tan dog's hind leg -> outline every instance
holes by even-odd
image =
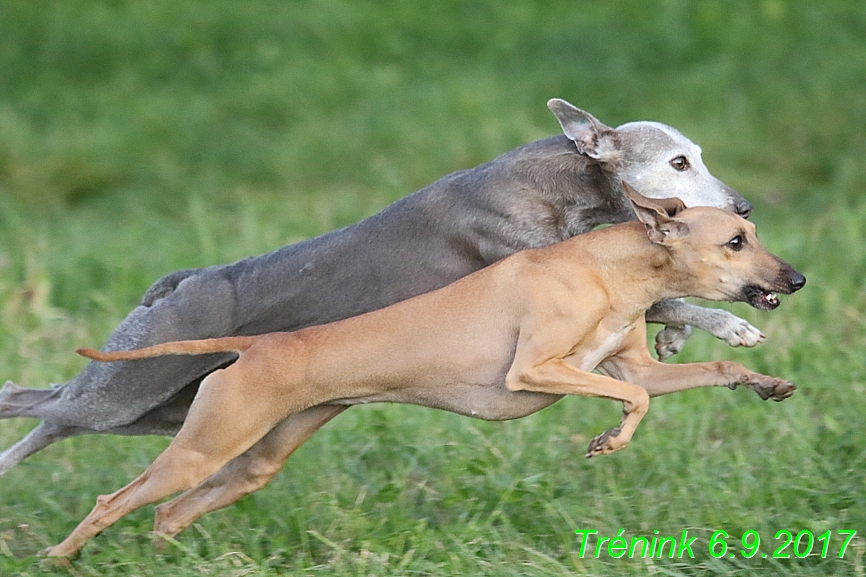
[[[242,497],[264,487],[282,468],[289,456],[321,427],[348,407],[333,405],[320,405],[289,416],[243,454],[226,463],[218,472],[196,487],[157,507],[155,517],[155,533],[173,537],[208,512],[230,505]]]
[[[76,555],[87,541],[131,511],[180,491],[194,487],[217,472],[229,461],[246,451],[288,415],[317,403],[296,386],[279,386],[262,377],[260,367],[263,360],[251,350],[234,364],[226,369],[214,372],[203,381],[183,426],[173,441],[142,475],[122,489],[110,495],[99,497],[93,510],[63,542],[48,551],[48,555],[68,557]],[[285,381],[295,381],[290,376]],[[276,387],[269,390],[270,383]]]
[[[143,474],[125,487],[110,495],[102,495],[97,498],[97,504],[89,514],[64,541],[47,552],[48,556],[65,557],[75,557],[88,540],[96,536],[127,513],[192,485],[199,476],[206,478],[208,469],[206,460],[203,456],[192,451],[173,450],[169,447]]]
[[[606,454],[624,448],[630,441],[633,434],[649,407],[649,396],[644,388],[608,377],[587,372],[576,368],[562,359],[554,358],[524,370],[511,368],[506,380],[508,388],[515,391],[521,390],[560,395],[574,395],[600,397],[623,402],[623,419],[620,427],[610,429],[595,438],[590,442],[586,456],[590,457],[600,454]]]

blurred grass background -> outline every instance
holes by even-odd
[[[706,335],[695,335],[678,361],[730,358],[798,382],[799,392],[787,403],[767,405],[747,391],[702,390],[657,400],[627,451],[585,462],[585,442],[616,419],[620,408],[603,401],[568,399],[522,422],[485,423],[413,407],[367,407],[344,414],[303,447],[269,488],[222,512],[207,516],[164,552],[153,550],[148,535],[152,507],[137,512],[97,539],[70,573],[76,575],[387,575],[863,575],[864,540],[857,538],[843,559],[711,559],[705,548],[712,530],[759,531],[769,554],[777,530],[866,530],[863,492],[866,319],[866,200],[866,4],[858,1],[711,0],[458,2],[232,1],[9,0],[0,4],[0,351],[5,377],[30,387],[65,381],[84,366],[71,350],[101,343],[154,279],[173,270],[233,261],[351,223],[450,172],[479,164],[521,144],[559,132],[544,102],[562,96],[612,126],[642,118],[672,124],[701,145],[709,170],[755,203],[753,218],[766,245],[806,273],[808,286],[771,315],[728,305],[766,331],[768,342],[756,350],[731,350]],[[42,452],[0,479],[0,574],[38,574],[33,554],[66,535],[91,507],[96,496],[124,485],[152,460],[167,440],[99,437],[68,440]],[[610,535],[690,532],[700,538],[696,560],[580,559],[574,530],[589,528]],[[34,422],[1,421],[0,449],[20,438]]]

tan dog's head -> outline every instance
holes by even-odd
[[[765,249],[757,237],[754,224],[732,213],[709,207],[697,207],[686,209],[677,199],[668,199],[663,203],[645,198],[624,182],[624,187],[641,222],[646,226],[648,239],[668,250],[690,295],[711,300],[736,301],[746,302],[758,309],[771,310],[780,305],[776,293],[791,294],[804,286],[807,279],[790,265]]]

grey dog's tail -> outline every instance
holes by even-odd
[[[257,337],[251,336],[240,336],[209,339],[168,342],[138,349],[124,351],[104,352],[89,348],[78,349],[76,353],[93,360],[101,362],[142,359],[166,355],[194,355],[224,352],[232,352],[241,353],[247,350],[256,341]]]

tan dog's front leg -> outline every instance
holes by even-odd
[[[643,338],[636,337],[638,330],[634,335],[630,335],[628,346],[615,356],[601,364],[600,369],[612,377],[640,385],[653,397],[695,388],[718,386],[725,386],[733,390],[739,385],[753,389],[763,400],[771,399],[777,401],[781,401],[791,396],[796,389],[795,385],[786,380],[757,373],[737,363],[729,361],[690,363],[678,365],[665,364],[654,360],[650,355]]]
[[[578,369],[558,357],[524,369],[512,367],[506,378],[507,387],[513,391],[528,391],[560,395],[576,395],[606,398],[623,402],[623,417],[620,427],[611,428],[595,438],[590,443],[586,454],[587,458],[600,454],[606,454],[624,448],[630,441],[636,428],[649,408],[649,395],[642,387]]]
[[[290,455],[316,431],[348,407],[335,405],[319,405],[288,417],[277,425],[264,437],[244,453],[227,463],[215,474],[204,482],[156,508],[154,529],[157,534],[172,537],[176,535],[203,515],[211,511],[228,506],[242,497],[263,487],[279,472]]]
[[[794,384],[786,380],[754,372],[737,363],[728,361],[696,363],[690,363],[679,365],[669,365],[649,359],[650,363],[632,366],[625,371],[625,378],[644,387],[652,397],[695,388],[714,386],[725,386],[733,390],[740,385],[750,388],[765,400],[781,401],[791,396],[796,389]]]

